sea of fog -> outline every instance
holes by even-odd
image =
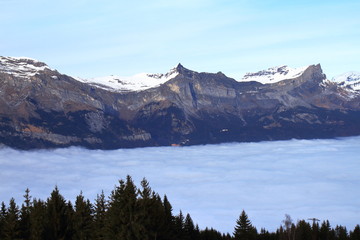
[[[118,181],[130,174],[138,187],[143,176],[149,181],[151,188],[162,196],[166,193],[176,215],[181,208],[184,214],[189,213],[200,228],[213,227],[222,232],[233,232],[236,220],[244,209],[255,226],[273,231],[282,224],[285,214],[289,214],[294,220],[316,217],[321,220],[328,219],[334,228],[338,223],[351,229],[360,222],[360,136],[328,140],[298,140],[252,143],[238,143],[181,147],[159,147],[105,151],[74,148],[34,151],[19,151],[8,148],[0,148],[0,200],[8,204],[10,197],[15,197],[17,203],[22,204],[25,189],[29,187],[31,196],[45,200],[57,184],[61,193],[67,200],[73,201],[81,190],[92,202],[103,189],[107,197]]]

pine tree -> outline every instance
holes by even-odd
[[[144,236],[141,235],[144,231],[143,227],[140,222],[137,206],[137,189],[129,175],[125,183],[123,180],[119,180],[120,186],[115,187],[111,195],[109,205],[108,213],[107,224],[106,228],[107,238],[112,239],[130,240],[143,239]]]
[[[41,200],[34,199],[32,205],[32,207],[30,213],[30,239],[33,240],[38,240],[45,239],[45,232],[47,216],[47,208],[45,202]]]
[[[24,199],[25,198],[21,208],[20,215],[20,224],[21,238],[25,240],[28,239],[30,239],[30,215],[32,204],[31,200],[30,191],[31,190],[27,189],[25,191]]]
[[[137,204],[138,211],[140,223],[142,227],[141,228],[142,232],[139,234],[143,236],[144,240],[151,239],[156,239],[158,235],[157,229],[155,229],[157,224],[156,219],[154,219],[155,215],[154,210],[156,202],[155,202],[154,198],[154,194],[151,189],[147,180],[144,178],[141,182],[141,189],[138,189],[138,194],[140,198],[138,199]]]
[[[92,206],[89,200],[85,200],[82,194],[82,193],[76,197],[75,206],[75,210],[73,218],[74,228],[74,238],[72,239],[79,240],[84,240],[91,239],[93,227]]]
[[[56,187],[51,194],[50,198],[48,198],[47,203],[46,238],[49,239],[65,239],[71,235],[70,213],[73,209],[69,209],[72,205],[67,204],[64,198],[60,193],[56,185]]]
[[[19,209],[15,202],[15,198],[11,198],[8,209],[7,209],[5,217],[5,223],[3,229],[3,240],[13,240],[20,239],[20,235],[19,220]]]
[[[336,226],[335,231],[336,239],[339,240],[347,240],[348,238],[348,233],[346,227],[340,226]]]
[[[353,231],[350,232],[350,240],[360,240],[360,225],[356,225]]]
[[[310,224],[308,223],[304,220],[300,220],[297,224],[296,228],[295,235],[296,240],[307,240],[312,239],[312,230]]]
[[[330,235],[331,227],[329,221],[323,221],[320,228],[319,233],[319,239],[322,240],[330,240]]]
[[[209,230],[206,226],[205,230],[200,231],[199,238],[199,239],[204,240],[213,240],[228,239],[232,239],[230,235],[228,236],[224,236],[219,232],[212,228],[210,229]]]
[[[4,233],[5,219],[7,212],[6,206],[4,202],[1,203],[0,216],[0,239],[3,239],[4,238],[3,233]]]
[[[171,220],[167,222],[168,218],[172,219],[171,213],[171,206],[168,202],[166,207],[163,204],[161,197],[152,190],[149,185],[148,181],[144,178],[141,183],[141,189],[139,189],[139,197],[138,201],[139,215],[141,220],[141,224],[144,228],[145,232],[143,234],[145,238],[154,239],[167,239],[171,238],[168,231],[172,224]],[[169,208],[168,210],[164,208]]]
[[[127,176],[126,183],[124,191],[124,195],[122,199],[122,211],[121,211],[123,231],[122,232],[122,239],[127,240],[131,240],[142,239],[146,238],[144,226],[141,223],[140,219],[139,210],[137,207],[137,189],[133,182],[132,178],[129,176]]]
[[[236,224],[234,232],[234,236],[236,240],[251,240],[256,239],[257,232],[256,231],[255,227],[253,227],[250,220],[249,220],[247,215],[244,210],[243,210],[239,218],[236,222]]]
[[[318,240],[320,235],[320,228],[318,223],[314,221],[312,225],[312,240]]]
[[[287,235],[285,233],[284,229],[282,225],[280,225],[280,226],[276,231],[276,239],[281,240],[287,240]]]
[[[120,240],[121,229],[122,222],[120,214],[121,214],[122,202],[123,194],[124,196],[125,183],[123,180],[119,180],[119,186],[115,186],[115,188],[111,193],[108,205],[109,205],[108,210],[106,216],[106,232],[105,230],[106,239],[109,239]]]
[[[191,239],[196,239],[196,233],[195,226],[191,217],[189,213],[188,213],[185,218],[184,223],[184,232],[185,238],[183,239],[193,240]]]
[[[184,237],[184,216],[181,210],[180,209],[179,215],[175,216],[174,219],[174,231],[175,239],[183,239]]]
[[[67,217],[67,226],[65,234],[65,239],[73,239],[74,231],[74,210],[72,202],[69,200],[66,205],[65,214],[66,219]]]
[[[274,233],[273,235],[268,231],[264,228],[263,227],[260,231],[260,233],[258,235],[257,239],[260,240],[269,240],[274,239],[275,235],[274,237]]]
[[[164,215],[164,219],[163,230],[162,234],[161,239],[175,239],[175,219],[172,213],[173,208],[172,207],[166,195],[165,195],[163,199],[163,203],[162,203]]]
[[[233,239],[229,233],[225,234],[226,233],[222,234],[222,237],[218,239],[227,240],[232,240]]]
[[[200,240],[200,229],[198,225],[199,224],[196,224],[195,229],[193,236],[193,240]]]
[[[332,229],[328,220],[322,222],[319,232],[319,240],[335,240],[335,231]]]
[[[94,238],[97,240],[105,240],[105,235],[106,227],[105,229],[106,220],[106,216],[107,206],[104,193],[102,190],[102,192],[99,196],[98,194],[97,197],[95,201],[94,218]]]

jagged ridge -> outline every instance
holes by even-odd
[[[80,81],[52,70],[42,63],[26,59],[5,60],[0,62],[0,142],[13,147],[28,148],[63,147],[77,145],[93,148],[109,149],[127,147],[155,146],[177,144],[184,145],[238,141],[253,141],[298,138],[319,138],[355,135],[360,134],[360,97],[351,90],[334,82],[327,81],[319,65],[312,65],[295,75],[286,67],[275,68],[257,75],[286,76],[283,80],[267,84],[251,81],[237,81],[221,73],[200,73],[186,69],[180,64],[167,74],[146,75],[158,85],[138,91],[119,91],[97,84]],[[163,82],[158,86],[159,79]]]
[[[356,72],[352,71],[354,72],[348,72],[337,76],[332,79],[332,81],[337,83],[339,86],[343,86],[349,88],[353,90],[360,90],[360,72]]]

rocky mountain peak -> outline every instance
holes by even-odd
[[[17,77],[26,78],[34,76],[39,73],[46,70],[51,70],[45,63],[38,61],[34,59],[23,57],[6,57],[0,56],[0,72],[3,72]]]
[[[255,81],[259,82],[263,84],[275,83],[283,80],[295,78],[299,76],[304,73],[304,72],[309,66],[302,67],[298,68],[291,68],[286,65],[282,65],[280,66],[272,67],[265,70],[260,71],[253,73],[246,73],[242,79],[239,81]]]
[[[185,77],[192,78],[194,74],[195,72],[196,74],[196,72],[186,68],[180,63],[176,66],[176,68],[175,69],[178,74],[183,76]]]
[[[94,86],[114,92],[121,92],[142,91],[151,88],[156,87],[164,83],[180,74],[180,72],[184,72],[186,68],[179,67],[180,63],[178,66],[171,69],[166,73],[141,73],[130,76],[121,76],[113,75],[101,77],[86,79],[77,78],[78,81],[84,82]]]
[[[248,73],[243,82],[237,82],[221,73],[209,73],[192,71],[179,64],[166,73],[154,74],[142,73],[127,77],[112,76],[94,79],[75,79],[52,70],[45,64],[32,59],[0,57],[0,143],[19,148],[36,148],[78,146],[107,149],[131,147],[171,145],[185,145],[240,141],[255,141],[298,138],[317,138],[356,135],[360,133],[360,95],[335,84],[323,84],[326,78],[319,64],[294,69],[284,65],[253,73]],[[349,74],[343,77],[345,82],[356,83],[360,78],[353,74]],[[280,83],[263,85],[258,82],[271,83],[281,81]]]
[[[177,70],[175,71],[181,72],[185,70],[188,70],[180,63],[178,63],[178,64],[175,69]]]
[[[346,87],[351,89],[360,91],[360,72],[351,71],[337,76],[332,79],[332,81],[338,84],[338,85]]]

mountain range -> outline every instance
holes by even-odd
[[[179,64],[166,74],[150,74],[144,73],[129,77],[112,76],[88,79],[75,78],[58,72],[42,62],[28,58],[0,57],[0,143],[14,148],[31,149],[80,146],[93,149],[109,149],[152,146],[187,145],[229,142],[243,142],[271,140],[327,138],[360,135],[360,73],[349,72],[329,80],[323,72],[320,65],[312,65],[300,68],[291,68],[287,66],[278,66],[254,73],[248,73],[238,81],[221,73],[208,73],[192,71]]]

